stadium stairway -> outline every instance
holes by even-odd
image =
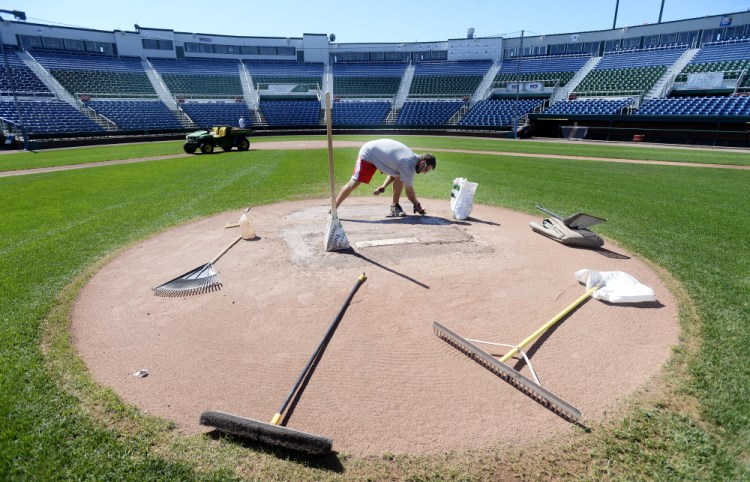
[[[409,94],[414,75],[415,70],[415,66],[413,64],[409,64],[405,70],[398,92],[397,92],[393,107],[394,114],[401,109],[407,98]]]
[[[656,83],[644,96],[643,101],[664,97],[671,87],[676,77],[695,56],[701,49],[688,49],[669,67],[665,73]]]
[[[172,110],[176,110],[178,107],[173,94],[169,91],[160,74],[155,69],[149,60],[146,59],[141,61],[142,66],[148,77],[159,99]]]
[[[602,57],[591,57],[584,65],[563,88],[560,89],[555,93],[550,101],[550,106],[557,102],[568,100],[569,94],[575,90],[575,89],[581,82],[599,63],[602,59]]]
[[[502,65],[502,60],[498,59],[493,63],[480,84],[472,96],[470,102],[470,106],[474,106],[478,102],[487,98],[492,88],[496,76]]]
[[[93,121],[103,129],[109,131],[116,130],[117,126],[110,120],[98,114],[91,109],[87,108],[83,103],[69,92],[28,52],[18,52],[17,55],[25,65],[31,69],[34,73],[47,87],[54,94],[56,98],[67,103]]]
[[[240,61],[238,67],[239,68],[240,80],[241,85],[245,102],[251,112],[258,111],[258,94],[256,90],[251,76],[243,61]]]

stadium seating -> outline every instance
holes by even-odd
[[[735,80],[739,78],[743,70],[750,69],[750,39],[739,42],[724,42],[705,44],[691,61],[676,78],[675,82],[685,82],[689,73],[724,72],[724,78],[728,80]],[[739,86],[739,90],[750,90],[750,77],[745,75]]]
[[[85,94],[91,98],[155,98],[157,95],[142,66],[139,58],[121,57],[117,58],[104,55],[90,55],[40,51],[31,51],[31,55],[46,69],[72,94],[80,96]]]
[[[320,112],[320,102],[312,100],[261,100],[260,105],[260,109],[265,117],[267,124],[273,126],[310,126],[319,124]]]
[[[151,59],[150,62],[161,76],[165,84],[172,94],[193,98],[209,98],[224,97],[228,98],[244,95],[239,74],[238,63],[234,61],[194,59],[186,60],[160,59]]]
[[[475,92],[491,65],[490,61],[458,61],[454,62],[446,61],[447,62],[419,63],[415,65],[414,75],[408,97],[461,97],[470,96]]]
[[[545,87],[553,87],[559,82],[559,86],[564,86],[589,59],[589,55],[526,57],[519,59],[502,61],[501,67],[495,77],[494,87],[503,87],[509,82],[521,81],[519,82],[540,81],[544,82]]]
[[[215,102],[187,102],[181,105],[185,113],[198,125],[204,127],[209,127],[219,125],[230,125],[234,126],[238,125],[239,118],[244,117],[247,127],[251,126],[253,117],[247,105],[243,102],[225,102],[217,101]]]
[[[396,64],[375,63],[373,64],[334,64],[332,68],[334,85],[333,92],[336,97],[346,98],[387,97],[393,98],[397,94],[407,64],[400,63]]]
[[[391,103],[383,101],[338,101],[332,103],[332,124],[336,126],[374,126],[383,124],[386,117],[391,108]]]
[[[548,114],[583,115],[614,115],[623,113],[623,109],[632,103],[632,99],[619,99],[615,100],[587,98],[589,99],[583,99],[571,100],[558,102],[554,104],[543,113]]]
[[[56,99],[46,99],[32,100],[20,99],[19,105],[26,129],[33,134],[72,133],[95,132],[103,132],[102,128],[90,119],[67,103]],[[12,99],[3,97],[0,103],[0,119],[15,125],[20,125],[16,106]]]
[[[538,99],[519,99],[517,103],[515,99],[488,99],[479,102],[471,108],[467,114],[462,119],[459,124],[463,126],[509,126],[514,124],[514,116],[521,117],[531,112],[542,105],[543,101]]]
[[[674,48],[672,49],[650,49],[634,51],[618,51],[607,53],[598,64],[581,82],[575,89],[577,95],[611,95],[615,96],[640,94],[649,90],[665,73],[669,65],[673,64],[684,52],[684,48]]]
[[[0,68],[0,95],[5,96],[13,94],[13,87],[15,87],[16,94],[22,96],[45,97],[52,97],[53,95],[47,87],[18,57],[15,51],[7,52],[7,56],[9,71],[4,64]],[[11,76],[13,81],[13,86],[11,82]]]
[[[322,87],[323,83],[322,79],[323,75],[323,64],[317,63],[313,63],[299,64],[295,62],[257,62],[245,61],[245,64],[252,78],[253,84],[257,90],[260,84],[314,84]]]
[[[464,101],[436,101],[406,101],[398,114],[396,123],[399,125],[445,125],[454,114],[464,105]]]
[[[645,102],[634,114],[640,116],[710,116],[733,117],[750,117],[750,97],[744,96],[733,96],[731,97],[689,97],[654,99]]]
[[[90,108],[114,122],[119,130],[177,130],[184,129],[175,116],[162,101],[148,100],[93,100],[87,103]]]

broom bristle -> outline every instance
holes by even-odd
[[[573,406],[505,364],[501,362],[475,345],[434,321],[433,328],[436,335],[467,355],[475,361],[500,377],[531,398],[564,418],[574,422],[581,418],[581,412]]]
[[[294,430],[283,426],[266,423],[218,411],[208,411],[202,413],[199,420],[200,425],[209,426],[221,431],[265,444],[282,447],[293,450],[315,455],[325,455],[331,451],[333,441],[327,437]]]

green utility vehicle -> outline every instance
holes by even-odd
[[[221,147],[224,151],[228,151],[235,147],[241,151],[247,151],[250,146],[249,138],[251,131],[248,129],[242,129],[229,126],[215,126],[208,130],[199,130],[187,135],[183,148],[186,153],[193,154],[198,150],[205,154],[209,154],[213,152],[216,147]]]

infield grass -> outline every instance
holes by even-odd
[[[505,478],[615,480],[750,480],[750,347],[750,194],[750,171],[439,152],[437,170],[417,180],[416,190],[425,203],[448,202],[451,182],[457,176],[479,181],[476,202],[512,208],[541,217],[533,208],[536,203],[562,213],[584,211],[610,219],[596,230],[670,273],[681,307],[682,341],[659,381],[651,383],[607,422],[550,443],[519,449],[506,445],[481,450],[422,456],[391,454],[361,458],[343,452],[320,460],[243,444],[231,439],[211,440],[203,436],[181,437],[170,422],[149,417],[123,402],[108,389],[95,383],[71,346],[67,319],[75,296],[91,274],[119,250],[169,227],[227,210],[294,199],[329,196],[326,150],[264,151],[193,156],[0,179],[3,220],[0,224],[0,415],[0,478],[4,480],[354,480],[501,480]],[[410,145],[461,149],[492,150],[486,145],[532,145],[483,139],[407,138]],[[357,148],[336,149],[337,186],[347,181]],[[89,162],[110,159],[133,149],[133,145],[87,149]],[[648,149],[595,146],[617,159]],[[685,161],[685,149],[657,149],[664,160]],[[158,143],[140,153],[142,157],[160,156],[171,143]],[[71,150],[38,153],[64,159]],[[695,159],[714,157],[713,153],[687,151]],[[538,144],[557,154],[565,154],[556,144]],[[523,434],[508,434],[509,440],[523,441]]]

